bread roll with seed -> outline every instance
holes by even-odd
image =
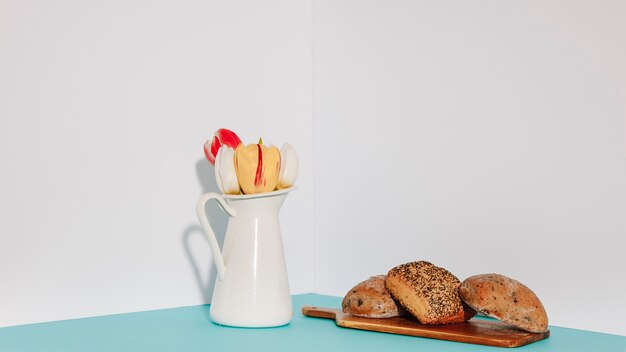
[[[484,274],[469,277],[461,283],[459,290],[460,295],[464,302],[476,310],[486,315],[508,323],[528,332],[538,333],[546,331],[548,327],[548,317],[543,305],[533,291],[519,282],[503,275],[495,274]]]
[[[347,293],[342,302],[342,309],[344,313],[348,313],[357,316],[372,318],[387,318],[394,317],[406,314],[405,310],[395,302],[385,287],[385,275],[373,276],[366,280],[358,284]]]
[[[388,272],[386,282],[387,289],[396,300],[423,324],[443,324],[464,322],[474,316],[476,312],[464,305],[459,297],[458,288],[461,281],[448,271],[425,261],[418,261],[404,264],[395,267]]]

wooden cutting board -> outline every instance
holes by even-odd
[[[411,317],[380,318],[366,318],[353,316],[345,313],[338,309],[309,306],[302,306],[302,313],[307,316],[320,318],[335,319],[336,324],[342,327],[413,336],[460,342],[500,347],[517,347],[548,338],[550,334],[549,330],[543,333],[532,333],[520,330],[502,322],[494,320],[472,319],[464,323],[441,325],[427,325],[421,324]]]

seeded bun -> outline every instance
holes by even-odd
[[[386,275],[373,276],[357,285],[349,291],[343,300],[342,305],[343,312],[358,316],[372,318],[389,318],[407,314],[403,308],[395,302],[385,287],[385,281]]]
[[[508,323],[526,331],[537,333],[546,331],[548,327],[548,319],[547,314],[541,302],[532,290],[515,280],[499,274],[483,274],[469,277],[459,286],[459,293],[464,302],[481,313]]]
[[[463,322],[475,315],[475,311],[463,304],[458,292],[460,281],[448,271],[425,261],[419,261],[403,264],[395,267],[389,271],[386,280],[386,288],[396,300],[423,324],[446,324]]]

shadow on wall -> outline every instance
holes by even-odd
[[[182,235],[182,243],[197,282],[204,303],[210,303],[212,298],[215,281],[217,277],[217,273],[211,257],[203,258],[195,258],[191,247],[195,237],[203,238],[202,245],[206,246],[208,252],[210,252],[209,242],[201,226],[197,224],[188,226],[184,231]],[[208,202],[205,209],[208,218],[217,238],[220,248],[222,248],[228,221],[228,216],[220,207],[216,202]],[[198,180],[202,187],[203,193],[212,192],[221,193],[217,187],[214,170],[207,160],[203,158],[196,162],[196,172]],[[206,278],[201,277],[203,270],[199,269],[205,265],[209,265],[210,269]],[[198,241],[196,240],[196,246]]]

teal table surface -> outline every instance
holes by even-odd
[[[202,351],[408,351],[550,351],[554,352],[565,351],[626,351],[626,337],[551,326],[551,338],[514,349],[490,347],[422,338],[356,330],[338,327],[332,320],[306,317],[301,314],[301,306],[306,305],[340,308],[341,298],[313,294],[293,295],[294,317],[289,325],[276,328],[255,329],[224,327],[211,323],[208,317],[209,305],[186,307],[26,325],[0,328],[0,352],[27,351]]]

